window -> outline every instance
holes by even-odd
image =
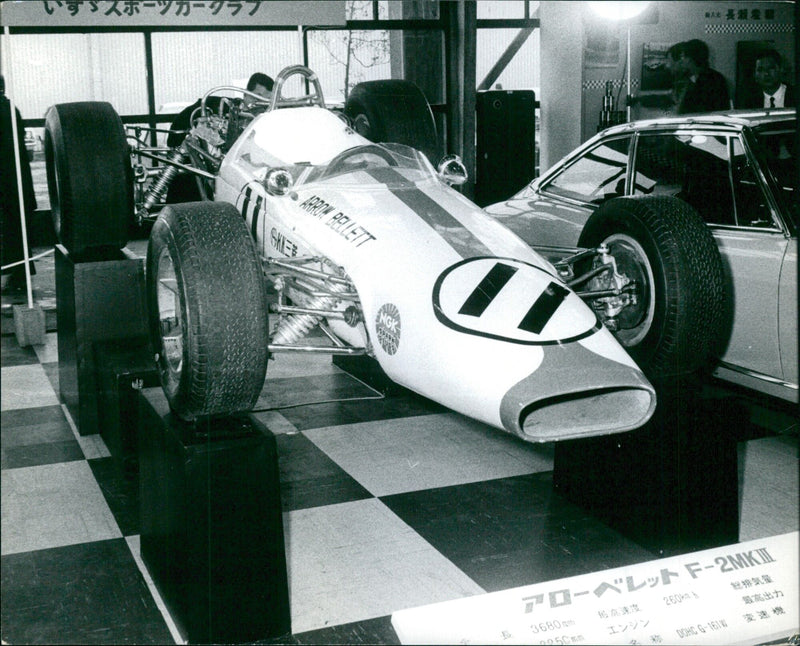
[[[708,224],[732,225],[736,224],[729,161],[729,136],[694,133],[668,133],[670,134],[643,135],[638,139],[635,167],[634,194],[651,194],[676,196],[693,206]]]
[[[747,156],[740,140],[737,138],[733,140],[733,183],[736,207],[737,225],[747,227],[772,228],[773,224],[771,212],[765,195],[754,168]]]
[[[544,187],[544,191],[556,195],[598,205],[610,198],[621,196],[625,194],[625,184],[630,136],[602,142],[569,166],[553,180]]]

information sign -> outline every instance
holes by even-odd
[[[798,532],[552,581],[395,612],[391,620],[402,644],[688,644],[759,644],[797,634],[800,612],[798,601]]]

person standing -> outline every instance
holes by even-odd
[[[796,103],[794,87],[781,82],[782,61],[779,53],[773,49],[766,49],[761,51],[756,55],[754,73],[754,78],[757,88],[746,96],[740,108],[773,108],[794,107]]]
[[[11,103],[5,93],[5,80],[0,74],[0,267],[2,267],[2,290],[20,291],[26,289],[25,263],[14,264],[24,259],[22,228],[20,213],[19,192],[13,138]],[[29,229],[36,206],[36,202],[29,159],[24,144],[24,129],[19,111],[15,107],[18,141],[18,148],[26,221]],[[29,261],[30,275],[36,274],[33,261]],[[14,266],[6,269],[9,264]]]
[[[709,50],[707,44],[701,40],[695,39],[681,43],[681,52],[680,65],[690,80],[678,107],[678,114],[705,112],[730,109],[731,105],[727,82],[723,75],[717,71],[709,67]]]

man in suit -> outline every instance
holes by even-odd
[[[682,43],[680,64],[690,80],[678,107],[678,114],[706,112],[731,109],[731,104],[726,79],[717,71],[709,67],[709,50],[706,43],[696,38]]]
[[[755,60],[754,79],[757,86],[756,90],[746,96],[743,104],[738,107],[755,109],[762,108],[771,108],[794,107],[796,103],[794,87],[781,82],[782,61],[777,51],[773,49],[765,49],[758,53]]]

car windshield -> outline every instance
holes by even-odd
[[[756,141],[762,152],[769,171],[782,191],[783,196],[789,205],[796,205],[793,210],[795,219],[797,218],[796,200],[795,193],[796,188],[795,184],[798,172],[795,133],[795,125],[783,124],[768,124],[754,131]]]
[[[300,183],[331,180],[340,183],[362,184],[364,172],[389,186],[406,184],[410,181],[419,181],[434,175],[434,171],[422,153],[408,146],[395,143],[362,145],[349,149],[337,155],[326,164],[314,167],[312,171],[298,179]]]

